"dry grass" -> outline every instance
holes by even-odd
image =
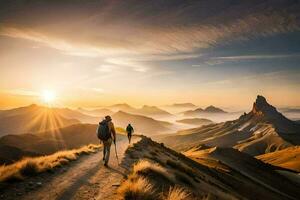
[[[164,196],[163,195],[162,200],[187,200],[191,199],[190,196],[190,194],[184,189],[180,187],[171,187],[168,192],[167,196]]]
[[[169,172],[167,168],[164,167],[157,163],[152,162],[147,160],[142,160],[133,165],[132,172],[129,176],[121,185],[118,190],[118,192],[121,198],[127,200],[131,199],[140,200],[144,199],[149,200],[155,199],[156,200],[184,200],[189,199],[190,194],[185,190],[181,188],[175,186],[177,181],[177,173]],[[190,180],[188,176],[184,176],[189,180]],[[192,184],[188,181],[190,186]]]
[[[168,174],[167,173],[166,169],[165,169],[159,165],[155,163],[153,163],[147,160],[142,160],[140,161],[133,166],[133,172],[136,173],[140,171],[142,171],[146,169],[152,169],[152,170],[164,175]]]
[[[81,148],[72,150],[60,151],[51,155],[32,158],[25,158],[17,162],[10,165],[6,165],[0,166],[0,182],[15,180],[21,180],[28,176],[33,176],[39,173],[52,170],[57,167],[60,167],[69,163],[69,162],[77,159],[79,155],[86,154],[94,153],[98,149],[100,148],[100,145],[88,145]]]
[[[175,183],[176,182],[175,177],[166,170],[166,168],[164,168],[160,165],[156,163],[153,163],[147,160],[141,160],[133,166],[133,173],[136,174],[146,173],[146,174],[151,171],[156,173],[165,178],[171,182]]]
[[[133,200],[131,199],[138,200],[156,200],[157,198],[156,194],[155,196],[155,191],[152,185],[146,178],[140,177],[131,176],[125,181],[122,184],[118,189],[118,193],[121,195],[124,200]]]
[[[116,127],[115,129],[118,134],[123,135],[127,135],[127,133],[125,129],[120,127]]]

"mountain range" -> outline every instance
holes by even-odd
[[[172,124],[168,122],[156,120],[152,118],[140,115],[137,115],[128,113],[121,111],[118,112],[112,115],[113,122],[114,122],[116,126],[122,127],[126,127],[130,122],[133,127],[134,127],[135,131],[144,134],[149,135],[153,135],[167,131],[169,131],[172,126]]]
[[[197,107],[197,106],[191,103],[173,103],[175,104],[169,105],[169,107],[182,108],[193,108]]]
[[[114,112],[106,108],[92,109],[87,109],[79,108],[76,110],[86,115],[95,116],[93,117],[103,118],[108,115],[112,115]]]
[[[162,109],[155,106],[151,106],[145,105],[140,108],[135,108],[129,105],[124,103],[125,104],[117,104],[107,107],[107,109],[110,109],[116,112],[119,111],[121,111],[132,114],[148,116],[149,117],[171,117],[172,115],[172,114]]]
[[[77,117],[71,114],[67,117],[64,112],[58,109],[53,109],[46,107],[38,106],[33,104],[29,106],[6,110],[0,112],[0,136],[8,134],[19,134],[29,132],[43,131],[51,129],[55,129],[73,124],[79,123],[81,122],[77,119],[73,117]]]
[[[183,112],[184,117],[185,116],[196,116],[202,114],[208,113],[217,114],[222,114],[227,113],[227,112],[221,109],[211,105],[211,106],[206,107],[205,109],[199,108],[192,110],[190,110]]]
[[[163,142],[178,150],[187,150],[200,145],[204,144],[211,147],[217,146],[222,147],[232,147],[254,156],[283,149],[291,146],[300,144],[300,125],[288,119],[276,110],[276,108],[269,104],[263,96],[258,96],[251,111],[241,116],[236,120],[215,124],[208,125],[197,128],[180,131],[175,135],[166,137],[162,139]]]

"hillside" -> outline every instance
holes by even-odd
[[[222,123],[203,126],[199,128],[190,129],[178,132],[176,135],[166,137],[161,141],[179,150],[186,150],[199,145],[204,144],[210,146],[231,147],[255,156],[258,155],[283,149],[295,145],[300,144],[300,125],[288,119],[278,112],[274,107],[267,103],[266,99],[262,96],[258,96],[255,103],[253,105],[253,109],[247,114],[242,115],[239,119]]]
[[[207,125],[212,123],[214,122],[208,119],[202,118],[186,118],[184,119],[178,120],[175,122],[184,123],[182,124],[198,125],[198,126]]]
[[[89,144],[77,149],[61,151],[45,156],[30,158],[26,158],[10,165],[0,166],[0,199],[11,200],[32,200],[41,199],[45,200],[64,199],[81,200],[104,199],[113,200],[117,199],[117,187],[126,173],[125,169],[118,165],[118,161],[115,156],[115,149],[111,147],[110,167],[103,167],[101,145],[93,145]],[[124,152],[128,146],[128,141],[124,140],[117,143],[119,159],[123,157]],[[132,142],[136,142],[137,138],[134,137]]]
[[[263,160],[262,161],[273,165],[278,166],[300,172],[300,146],[293,146],[295,147],[290,147],[282,150],[257,156],[257,159]]]
[[[16,147],[5,145],[0,145],[0,165],[13,163],[14,162],[21,159],[21,158],[26,157],[33,157],[41,155],[33,152],[25,151]]]
[[[114,122],[116,126],[122,127],[126,127],[130,122],[132,124],[136,132],[150,135],[153,134],[161,133],[169,130],[172,125],[171,123],[156,120],[152,118],[140,115],[136,115],[127,113],[122,111],[120,111],[112,115],[113,122]]]
[[[17,148],[18,150],[15,150],[16,154],[6,154],[4,153],[0,155],[1,161],[2,163],[8,160],[17,160],[26,155],[34,154],[39,155],[48,155],[60,150],[77,148],[84,145],[91,144],[99,144],[99,140],[97,139],[96,134],[97,125],[89,124],[75,124],[70,126],[65,127],[54,130],[42,132],[35,134],[6,135],[0,138],[0,149],[6,147],[13,148]],[[117,140],[123,139],[125,136],[121,134],[118,134]],[[16,152],[19,150],[22,152],[20,153]]]
[[[38,106],[33,104],[29,106],[17,108],[0,112],[0,136],[8,134],[19,134],[29,132],[45,131],[46,130],[55,129],[73,124],[81,123],[80,121],[71,115],[67,117],[61,112],[58,110],[46,107]]]
[[[122,162],[123,167],[130,170],[130,174],[121,185],[118,190],[122,199],[215,199],[297,199],[300,195],[298,183],[277,172],[278,170],[282,171],[283,169],[274,167],[266,164],[246,154],[230,148],[215,148],[208,152],[209,156],[190,159],[185,156],[165,147],[161,144],[154,142],[148,138],[142,137],[142,140],[126,150],[125,157]],[[206,162],[198,162],[197,159],[206,159]],[[285,172],[296,177],[297,174],[290,172]]]

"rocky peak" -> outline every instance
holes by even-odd
[[[258,95],[255,102],[254,102],[252,111],[255,115],[264,116],[271,116],[273,117],[279,114],[275,107],[274,107],[267,102],[266,98],[260,95]]]

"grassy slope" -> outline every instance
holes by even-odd
[[[187,195],[185,199],[200,199],[207,198],[230,199],[285,199],[294,198],[300,195],[297,185],[285,177],[279,174],[271,167],[251,157],[247,157],[236,165],[227,165],[223,163],[224,168],[218,168],[198,163],[190,159],[147,138],[143,137],[141,141],[127,149],[122,166],[130,170],[129,176],[121,185],[119,189],[119,195],[124,199],[170,199],[173,190],[182,191],[176,195]],[[268,174],[267,179],[261,178],[253,177],[253,173],[259,172],[257,176],[262,176],[261,168]],[[223,150],[218,148],[217,155],[222,156]],[[247,170],[239,172],[239,167],[243,166]],[[274,183],[269,185],[271,179]]]
[[[4,165],[0,166],[0,182],[15,180],[21,180],[27,178],[25,177],[36,175],[36,174],[55,169],[57,167],[68,164],[70,162],[77,159],[80,155],[93,153],[100,148],[100,145],[88,145],[77,149],[70,150],[64,151],[60,151],[50,155],[46,156],[37,157],[31,158],[25,158],[13,164],[9,165]]]
[[[36,134],[7,135],[0,138],[0,149],[6,147],[10,149],[9,153],[0,152],[0,162],[4,163],[9,164],[25,156],[31,156],[35,154],[40,155],[49,155],[62,150],[78,148],[84,145],[91,144],[99,144],[96,134],[97,124],[77,124],[51,131],[47,131]],[[121,128],[115,128],[118,134],[117,139],[121,139],[125,138],[125,130]]]
[[[271,153],[265,154],[256,157],[259,159],[267,163],[285,168],[293,170],[300,172],[300,146],[295,146],[283,150]]]

